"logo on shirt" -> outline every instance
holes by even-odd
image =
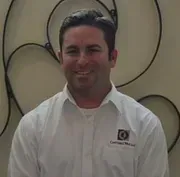
[[[117,140],[125,141],[129,141],[130,130],[129,132],[129,130],[119,129],[118,132]]]
[[[127,145],[128,146],[135,147],[135,144],[129,142],[130,136],[130,130],[119,129],[117,135],[117,140],[115,141],[110,141],[110,144]]]

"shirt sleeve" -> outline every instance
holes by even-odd
[[[138,168],[137,172],[138,172],[136,177],[169,177],[169,173],[168,156],[167,145],[165,135],[160,121],[156,116],[152,115],[151,114],[149,121],[150,122],[147,127],[144,128],[144,132],[142,135],[142,140],[144,140],[144,147],[143,147],[138,160]]]
[[[34,116],[29,116],[29,115],[22,118],[16,130],[13,138],[12,143],[9,160],[8,169],[8,177],[39,177],[39,170],[37,160],[37,143],[35,135],[36,130],[35,127],[32,117]]]

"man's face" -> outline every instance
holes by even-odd
[[[64,71],[65,76],[68,82],[68,84],[73,90],[88,91],[89,88],[95,90],[107,85],[110,81],[110,70],[115,66],[117,55],[117,50],[113,50],[111,59],[109,59],[109,54],[108,47],[105,40],[104,41],[104,36],[103,32],[99,29],[95,27],[89,26],[80,26],[76,27],[73,27],[67,30],[64,35],[64,39],[61,52],[59,52],[59,56],[62,61],[62,67]]]

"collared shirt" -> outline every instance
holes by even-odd
[[[167,146],[165,136],[159,119],[149,110],[138,103],[132,98],[117,91],[112,83],[112,89],[106,97],[99,108],[92,110],[87,117],[86,110],[80,109],[76,104],[69,92],[66,85],[63,91],[45,101],[36,108],[24,116],[21,120],[16,130],[13,138],[11,151],[9,160],[8,173],[8,177],[169,177],[168,161]]]

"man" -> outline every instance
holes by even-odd
[[[71,14],[65,19],[60,30],[60,49],[59,56],[65,76],[67,80],[64,90],[41,104],[23,117],[18,126],[13,139],[9,162],[8,173],[8,177],[169,177],[167,147],[163,130],[160,121],[152,112],[141,105],[131,98],[117,91],[110,79],[110,71],[115,66],[117,58],[117,51],[115,48],[115,37],[116,29],[113,23],[103,16],[99,11],[93,10],[81,10]]]

